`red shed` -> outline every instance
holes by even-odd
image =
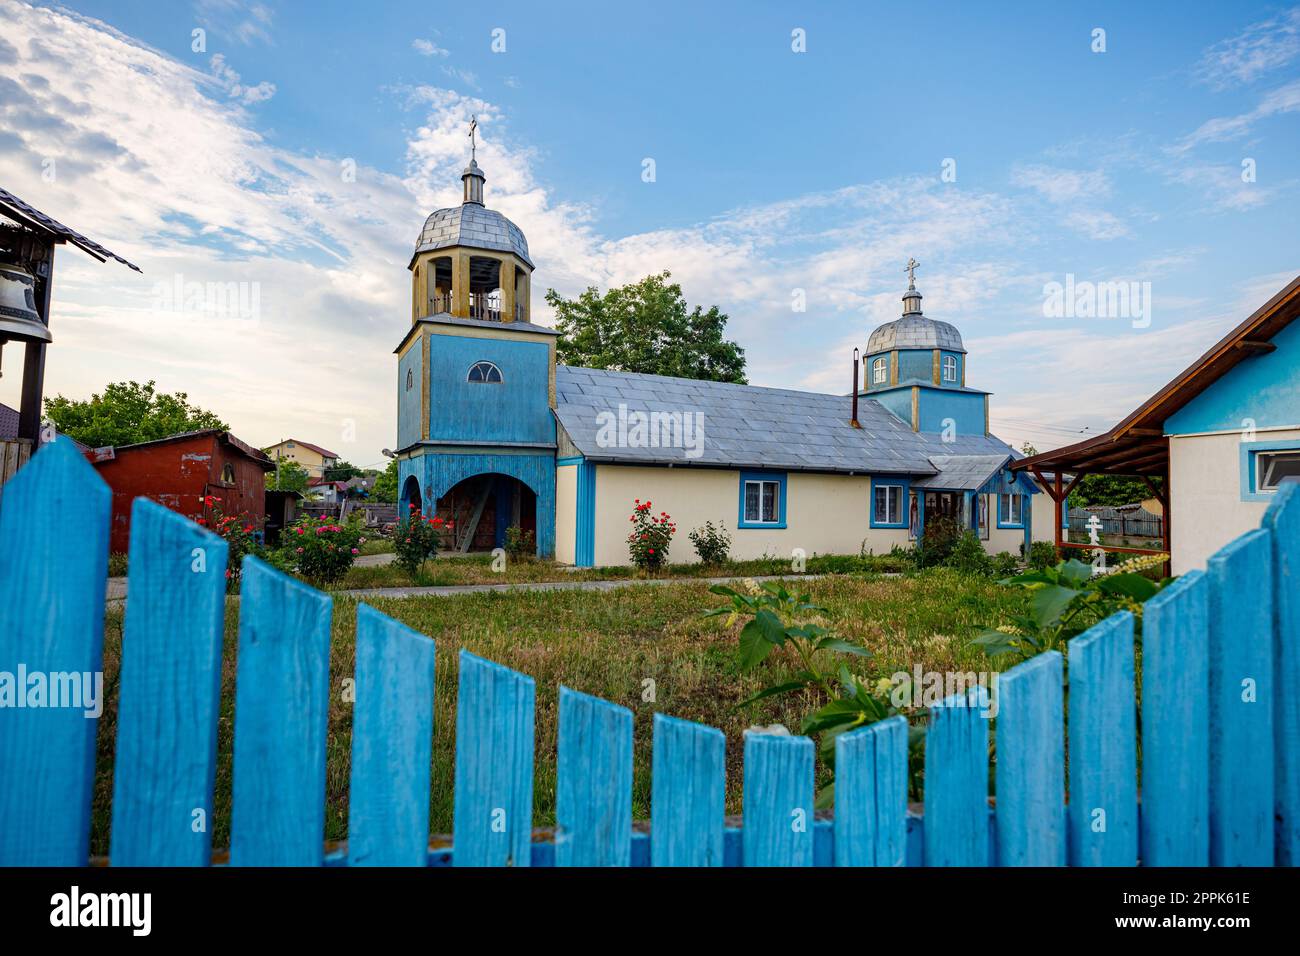
[[[212,510],[205,506],[205,496],[217,498],[223,514],[242,516],[261,531],[266,514],[264,473],[274,470],[275,464],[261,451],[220,430],[204,430],[174,435],[153,441],[124,446],[96,449],[86,454],[113,492],[110,550],[115,553],[128,551],[131,506],[135,497],[147,497],[192,519],[207,518]]]

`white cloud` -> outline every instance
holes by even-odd
[[[1114,214],[1099,207],[1100,203],[1111,195],[1111,183],[1104,170],[1082,170],[1066,169],[1039,164],[1017,164],[1012,170],[1010,179],[1013,185],[1034,191],[1055,206],[1060,207],[1063,225],[1092,240],[1109,240],[1130,236],[1130,231],[1126,223]]]
[[[251,87],[242,83],[240,74],[231,68],[222,54],[215,54],[210,60],[210,71],[217,82],[227,93],[230,97],[247,104],[269,100],[276,91],[275,85],[265,80]]]
[[[263,3],[240,0],[198,0],[194,7],[200,23],[217,33],[218,37],[232,36],[247,46],[257,42],[270,44],[271,40],[270,30],[272,25],[273,11]]]
[[[1220,42],[1207,49],[1196,70],[1199,79],[1217,89],[1251,82],[1266,73],[1284,66],[1300,55],[1300,8],[1292,8],[1274,17],[1249,26],[1240,34]]]
[[[477,74],[469,70],[448,65],[444,65],[440,68],[444,74],[450,78],[457,81],[473,90],[478,91],[480,87]]]
[[[424,56],[431,56],[446,57],[450,55],[450,51],[437,45],[432,39],[417,38],[412,41],[412,47],[419,53]]]
[[[1207,143],[1224,142],[1242,138],[1250,133],[1258,122],[1276,115],[1300,111],[1300,80],[1295,80],[1266,94],[1253,110],[1232,116],[1214,118],[1207,121],[1173,147],[1175,153],[1184,153],[1197,146]]]

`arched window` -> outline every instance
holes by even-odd
[[[405,384],[405,389],[409,392],[413,387],[414,380],[413,377],[413,370],[408,368],[406,375]]]
[[[467,381],[473,383],[503,383],[503,378],[499,368],[490,362],[480,361],[470,367],[467,377]]]
[[[958,365],[956,357],[951,355],[947,355],[943,357],[942,370],[942,379],[946,382],[956,382],[958,377]]]
[[[235,473],[233,464],[227,462],[223,467],[221,475],[221,481],[227,483],[233,484],[235,481]]]
[[[872,380],[873,384],[882,384],[886,382],[886,361],[885,357],[879,357],[872,362]]]

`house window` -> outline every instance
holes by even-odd
[[[958,366],[956,356],[948,355],[943,357],[942,368],[942,379],[946,382],[956,382],[958,374]]]
[[[1260,452],[1255,455],[1256,493],[1275,493],[1284,479],[1292,477],[1300,478],[1300,451],[1278,451],[1276,452]]]
[[[413,387],[413,370],[408,369],[406,374],[405,385],[405,390],[410,391]]]
[[[467,377],[467,381],[473,383],[501,383],[503,379],[500,369],[491,362],[481,361],[470,367]]]
[[[1023,495],[1017,493],[1013,494],[999,494],[999,527],[1018,527],[1023,526]]]
[[[742,472],[740,476],[740,501],[737,528],[786,528],[786,476],[782,473],[757,471],[753,472]]]
[[[883,357],[875,359],[872,363],[872,380],[873,384],[882,384],[886,382],[886,359]]]
[[[221,475],[221,481],[227,483],[233,484],[235,481],[235,472],[232,464],[227,462],[223,467]]]
[[[902,503],[904,491],[904,486],[897,484],[883,484],[875,483],[873,489],[871,524],[874,527],[894,526],[903,527]]]

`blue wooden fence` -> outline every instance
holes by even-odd
[[[1260,528],[1241,537],[1145,605],[1140,755],[1138,750],[1133,617],[1119,613],[1068,644],[1068,703],[1062,654],[1046,653],[1003,674],[996,723],[985,717],[987,699],[978,689],[935,706],[928,734],[924,812],[907,805],[907,724],[896,717],[836,738],[837,810],[833,816],[814,814],[814,743],[805,737],[749,735],[744,740],[743,827],[724,820],[725,739],[718,730],[660,714],[654,716],[651,827],[632,822],[633,714],[624,707],[561,688],[555,830],[541,839],[533,831],[534,681],[462,650],[460,659],[452,848],[430,849],[428,829],[435,664],[434,642],[364,605],[358,607],[348,837],[346,849],[326,853],[323,841],[331,599],[251,558],[245,561],[239,615],[230,860],[233,865],[880,866],[919,865],[1294,865],[1300,855],[1300,579],[1300,485],[1280,491]],[[0,524],[0,865],[85,865],[88,861],[97,720],[75,705],[73,677],[101,672],[109,493],[71,444],[63,439],[39,453],[6,487]],[[133,510],[129,596],[123,633],[110,844],[114,865],[205,865],[210,861],[227,547],[218,537],[150,501],[138,500]],[[990,741],[996,742],[996,804],[989,800]]]

